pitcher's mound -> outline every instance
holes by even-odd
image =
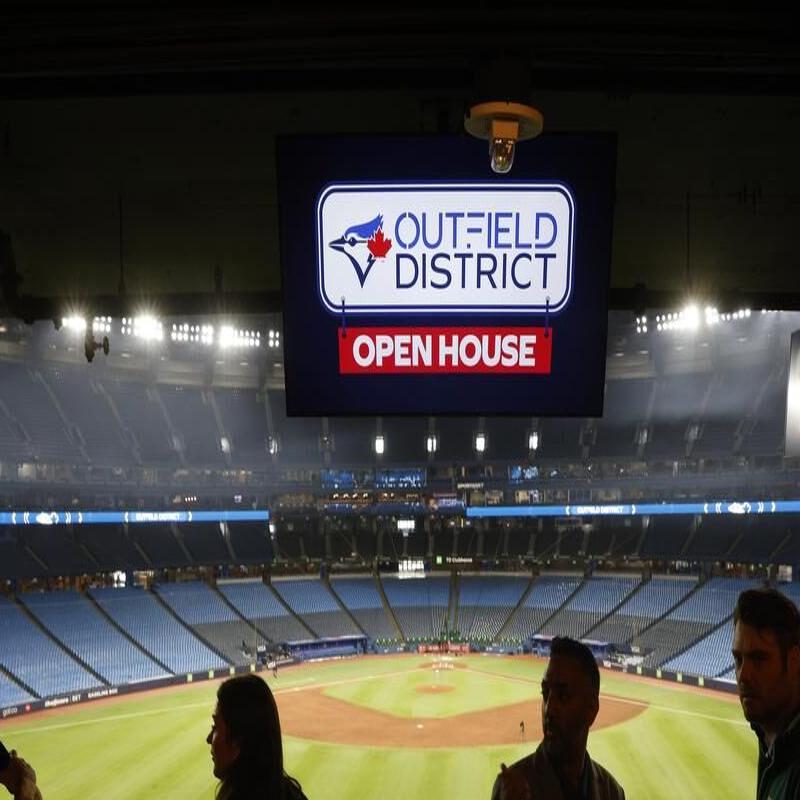
[[[438,694],[450,692],[454,690],[454,687],[449,685],[424,685],[415,687],[416,692],[424,694]]]

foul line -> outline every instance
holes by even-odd
[[[734,725],[750,727],[746,720],[737,720],[700,712],[674,708],[644,701],[630,699],[608,694],[601,693],[600,698],[604,700],[626,704],[669,713],[706,719],[713,721],[723,722]],[[500,674],[467,666],[466,670],[481,674],[528,685],[537,686],[537,681],[504,674]]]
[[[209,707],[208,702],[166,706],[162,708],[34,727],[14,730],[11,735],[17,736],[80,727],[162,714],[178,711]],[[380,679],[399,677],[413,672],[430,670],[430,666],[420,666],[407,669],[373,675],[362,676],[319,683],[312,678],[301,678],[296,682],[308,685],[294,685],[272,690],[274,695],[285,695]],[[675,708],[601,693],[601,699],[635,706],[667,713],[698,718],[740,726],[750,726],[745,720],[736,720],[705,713]],[[479,674],[499,680],[513,682],[536,687],[537,681],[480,669],[465,665],[465,671]],[[75,706],[76,711],[81,707]]]
[[[172,705],[162,708],[94,718],[27,728],[11,731],[12,736],[66,729],[123,720],[132,719],[198,708],[210,708],[208,702],[177,705]],[[302,678],[297,681],[309,684],[302,686],[295,685],[272,690],[274,695],[280,695],[296,693],[383,678],[402,676],[414,671],[428,670],[428,667],[416,667],[411,669],[319,683],[312,678]],[[73,706],[70,710],[78,711],[81,706]],[[135,695],[130,695],[131,699],[135,699]],[[4,726],[0,725],[0,731]]]

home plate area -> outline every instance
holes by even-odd
[[[519,721],[525,720],[527,740],[536,741],[542,737],[540,700],[531,686],[531,700],[440,717],[403,717],[327,695],[324,687],[309,688],[299,692],[277,692],[282,731],[287,735],[310,740],[349,745],[398,748],[466,747],[516,744],[520,742]],[[456,692],[456,687],[449,680],[454,670],[469,669],[466,665],[449,661],[437,661],[422,666],[429,671],[430,679],[406,689],[421,694],[437,695]],[[604,696],[593,730],[625,722],[643,713],[647,705]]]

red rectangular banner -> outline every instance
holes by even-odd
[[[339,329],[339,374],[421,374],[444,373],[508,374],[550,374],[553,330],[540,327],[348,327]]]

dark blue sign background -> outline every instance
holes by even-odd
[[[280,138],[277,147],[277,167],[283,300],[284,346],[287,413],[293,416],[499,414],[530,416],[602,416],[605,371],[608,292],[616,163],[616,137],[612,134],[552,134],[518,145],[513,170],[506,176],[494,175],[489,166],[488,143],[465,136],[370,137],[320,136]],[[548,318],[553,331],[552,373],[548,375],[339,375],[337,335],[342,319],[325,310],[318,295],[315,230],[317,197],[325,185],[334,182],[426,182],[435,181],[560,181],[570,186],[575,202],[573,295],[566,309]],[[347,325],[428,326],[524,326],[545,325],[544,314],[524,315],[368,315],[347,314]]]

